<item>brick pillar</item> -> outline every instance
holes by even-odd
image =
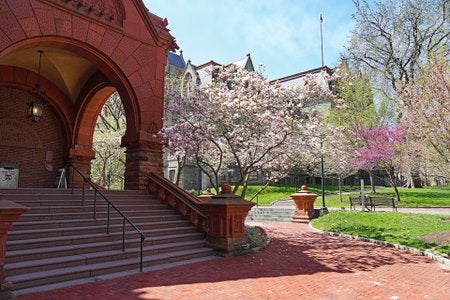
[[[69,162],[82,173],[86,177],[90,178],[91,165],[91,161],[95,158],[95,153],[90,147],[82,146],[78,146],[75,148],[70,149],[70,158]],[[68,186],[72,188],[72,183],[75,188],[82,188],[83,180],[81,176],[77,174],[77,172],[73,173],[72,167],[67,169],[67,174]],[[73,175],[73,182],[72,179],[72,174]]]
[[[28,208],[19,204],[6,200],[2,200],[2,196],[0,193],[0,299],[15,299],[15,296],[13,292],[13,286],[11,282],[7,281],[4,269],[6,252],[6,245],[8,232],[12,225],[12,222],[16,221]]]
[[[296,205],[296,210],[294,215],[292,218],[292,222],[301,223],[308,223],[312,218],[314,214],[314,202],[318,195],[313,193],[309,192],[306,185],[301,186],[301,190],[295,193],[290,196],[294,201]]]
[[[208,214],[208,227],[207,239],[210,246],[215,249],[226,254],[232,254],[241,250],[243,245],[248,243],[248,239],[245,233],[245,219],[249,211],[254,204],[232,193],[230,185],[223,185],[221,194],[212,196],[211,200],[198,204]]]
[[[162,145],[157,138],[151,141],[144,141],[128,143],[123,143],[121,144],[127,148],[126,153],[125,180],[125,189],[146,191],[148,187],[148,175],[150,171],[163,176],[163,165],[162,161],[163,157]]]

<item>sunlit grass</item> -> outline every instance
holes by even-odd
[[[408,246],[423,250],[434,251],[446,256],[450,256],[450,244],[441,244],[425,242],[419,239],[422,236],[431,233],[445,231],[450,231],[450,221],[447,217],[435,215],[411,214],[384,212],[369,213],[350,211],[333,211],[328,214],[317,219],[312,220],[312,225],[319,229],[375,239]]]
[[[399,188],[401,199],[399,206],[408,207],[450,207],[450,186],[441,186],[439,187],[429,187],[417,189]],[[299,186],[279,185],[276,185],[268,187],[254,199],[252,201],[261,205],[268,205],[275,201],[280,200],[290,199],[290,195],[299,190]],[[343,187],[342,203],[339,199],[338,190],[338,186],[325,186],[325,203],[327,207],[349,207],[348,196],[359,196],[359,191],[357,188],[348,186]],[[395,194],[392,188],[386,187],[376,187],[377,196],[386,196],[395,198]],[[310,185],[308,190],[319,195],[315,203],[316,206],[322,206],[320,193],[321,195],[320,185]],[[250,185],[247,192],[246,199],[249,200],[254,196],[261,187],[260,185]],[[367,186],[365,191],[368,195],[370,191]]]

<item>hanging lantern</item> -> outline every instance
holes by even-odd
[[[41,60],[43,52],[42,50],[38,50],[39,56],[38,72],[38,76],[37,81],[31,92],[33,96],[33,100],[29,103],[28,104],[28,111],[27,115],[33,122],[37,122],[38,121],[43,117],[44,113],[44,104],[42,100],[43,91],[41,91],[40,86]]]
[[[33,99],[28,105],[28,116],[32,121],[36,122],[40,120],[43,116],[44,106],[42,102],[38,99]]]

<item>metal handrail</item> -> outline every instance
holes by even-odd
[[[143,243],[146,237],[138,227],[120,210],[97,188],[95,184],[78,169],[72,164],[68,164],[66,167],[70,166],[72,168],[71,187],[71,193],[74,194],[74,186],[73,182],[75,173],[76,172],[83,178],[82,191],[82,200],[81,205],[84,206],[85,194],[85,183],[88,183],[94,191],[94,219],[96,219],[96,213],[97,193],[106,201],[108,205],[107,210],[107,234],[109,234],[110,224],[110,206],[123,218],[122,227],[122,251],[125,251],[125,223],[127,222],[140,236],[140,272],[144,271],[143,270]]]

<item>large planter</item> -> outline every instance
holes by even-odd
[[[209,246],[213,248],[220,253],[226,255],[233,255],[241,250],[248,243],[248,239],[245,233],[245,220],[249,211],[254,204],[232,193],[230,185],[223,185],[221,193],[213,196],[209,200],[199,204],[203,210],[208,214],[208,227],[207,239]]]
[[[296,205],[296,210],[293,217],[291,221],[297,223],[308,223],[312,218],[314,214],[314,202],[318,195],[309,191],[308,190],[306,185],[303,185],[299,191],[295,193],[290,196],[294,201]]]

